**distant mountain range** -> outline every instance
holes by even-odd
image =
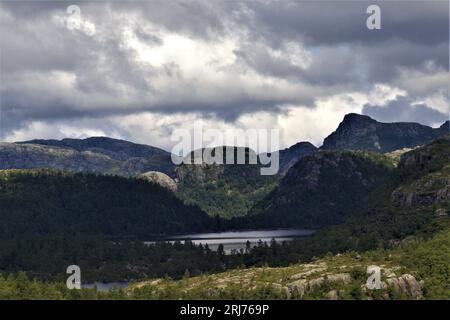
[[[96,137],[81,139],[44,140],[40,139],[13,143],[0,142],[0,169],[24,169],[49,168],[77,172],[86,172],[133,177],[145,174],[146,180],[157,183],[162,181],[156,172],[161,172],[170,177],[164,177],[165,185],[169,184],[180,198],[190,204],[195,204],[211,215],[226,217],[243,216],[254,206],[253,212],[260,211],[264,203],[258,203],[280,184],[274,197],[280,198],[274,202],[281,204],[287,196],[282,193],[288,190],[293,190],[295,184],[303,183],[306,176],[314,173],[304,169],[326,168],[330,163],[336,162],[337,167],[329,166],[331,175],[338,174],[343,160],[346,166],[359,161],[363,154],[351,153],[333,153],[333,151],[354,150],[384,153],[406,148],[413,148],[427,143],[449,132],[449,121],[437,129],[415,123],[381,123],[367,116],[355,114],[347,114],[336,130],[324,140],[323,146],[317,148],[309,142],[300,142],[286,149],[280,150],[280,170],[278,176],[266,177],[260,175],[260,165],[185,165],[175,166],[171,160],[171,153],[155,147],[104,137]],[[340,181],[341,186],[334,185],[338,189],[346,190],[350,181]],[[334,182],[331,176],[321,178],[320,183]],[[296,201],[304,208],[305,198],[299,197]],[[338,220],[330,217],[330,223]],[[320,197],[325,202],[326,198]]]

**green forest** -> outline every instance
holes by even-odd
[[[67,289],[64,281],[43,281],[31,278],[26,273],[22,272],[5,276],[0,275],[0,300],[7,299],[285,299],[286,297],[279,289],[280,285],[276,281],[282,281],[288,274],[300,269],[302,265],[297,262],[288,268],[270,268],[266,265],[262,268],[238,269],[228,272],[214,274],[204,273],[200,276],[194,277],[186,271],[181,279],[175,280],[167,275],[159,279],[140,283],[138,282],[125,289],[114,288],[107,292],[100,292],[94,288],[90,289],[72,290]],[[449,240],[449,228],[428,239],[414,237],[393,248],[387,250],[380,248],[359,254],[353,250],[340,256],[325,255],[320,262],[340,268],[345,265],[350,271],[350,278],[348,282],[339,286],[339,293],[342,299],[407,299],[407,296],[390,288],[368,292],[360,289],[367,276],[364,268],[360,267],[361,263],[367,264],[392,265],[400,266],[399,272],[413,272],[416,277],[424,283],[423,292],[423,299],[449,299],[450,270],[448,264]],[[242,283],[238,285],[232,284],[220,287],[214,285],[250,272],[252,281],[251,288],[247,287]],[[307,299],[322,299],[327,298],[327,293],[330,289],[325,285],[309,292],[302,298]],[[271,247],[271,253],[280,248]]]
[[[0,239],[18,237],[48,235],[91,235],[122,238],[136,238],[147,240],[161,235],[214,230],[214,220],[197,207],[185,204],[169,191],[157,185],[139,179],[84,173],[72,173],[47,169],[34,169],[30,170],[0,170],[0,201],[1,205],[0,224]]]

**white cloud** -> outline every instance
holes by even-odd
[[[358,92],[334,95],[326,98],[321,98],[316,101],[316,107],[312,108],[304,106],[284,106],[285,111],[281,113],[275,113],[262,111],[240,115],[234,122],[227,122],[215,116],[206,117],[200,113],[178,113],[170,114],[145,112],[136,114],[121,116],[112,116],[104,119],[100,126],[96,120],[50,122],[36,121],[32,122],[22,129],[14,131],[6,137],[6,141],[15,141],[39,138],[62,138],[66,137],[81,138],[92,136],[108,136],[118,138],[128,139],[134,142],[152,145],[170,151],[175,142],[170,140],[173,130],[181,128],[192,131],[197,124],[205,129],[216,129],[222,132],[252,129],[280,129],[280,148],[286,148],[300,141],[309,141],[317,146],[321,145],[324,138],[334,131],[347,113],[361,113],[365,104],[377,104],[384,105],[395,98],[402,91],[384,84],[374,86],[368,93]]]
[[[435,93],[415,100],[412,105],[421,104],[425,104],[429,107],[446,115],[450,114],[449,100],[448,91],[444,90],[439,90],[441,91],[435,92]]]

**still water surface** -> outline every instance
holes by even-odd
[[[219,244],[223,244],[225,252],[229,253],[233,250],[245,249],[248,240],[252,246],[256,245],[260,240],[269,243],[273,238],[278,242],[289,241],[310,236],[315,230],[301,229],[275,229],[273,230],[259,230],[235,231],[212,233],[206,233],[190,234],[168,237],[164,239],[171,242],[178,240],[182,242],[185,240],[189,240],[196,244],[207,244],[211,250],[217,250]]]

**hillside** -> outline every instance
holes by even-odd
[[[446,136],[438,139],[425,146],[404,154],[401,158],[399,167],[387,182],[380,186],[368,195],[365,204],[348,215],[343,223],[319,231],[310,238],[296,244],[298,251],[304,253],[304,257],[310,257],[328,252],[336,253],[351,250],[364,251],[380,247],[388,247],[411,235],[430,237],[447,226],[450,214],[450,188],[448,171],[450,136]]]
[[[244,151],[247,164],[231,164],[227,165],[221,164],[181,164],[176,169],[176,173],[178,181],[178,190],[177,195],[187,203],[196,204],[206,212],[212,216],[218,216],[227,218],[245,215],[252,206],[274,188],[277,182],[278,176],[261,175],[260,170],[262,166],[259,162],[256,164],[248,164],[249,155],[251,151],[256,158],[256,154],[251,150],[247,148]],[[222,147],[224,158],[226,154],[227,147]],[[238,148],[233,148],[235,156]]]
[[[400,149],[416,147],[430,142],[438,137],[449,133],[449,121],[445,122],[440,128],[433,128],[416,123],[385,123],[379,122],[367,116],[351,113],[346,115],[335,131],[325,138],[323,145],[320,149],[331,150],[341,150],[345,149],[358,150],[363,150],[377,152],[389,152]]]
[[[337,151],[322,151],[303,158],[294,165],[281,180],[277,188],[252,208],[248,222],[252,227],[256,226],[317,228],[342,222],[347,215],[355,209],[368,194],[387,180],[392,172],[393,168],[392,161],[383,155],[365,152]]]
[[[249,156],[251,152],[256,159],[256,153],[248,148],[244,149],[246,164],[233,164],[229,165],[213,164],[182,164],[176,168],[176,174],[179,182],[177,195],[188,203],[196,204],[211,215],[229,218],[246,215],[252,206],[274,189],[282,175],[300,159],[315,152],[318,148],[307,142],[301,142],[286,149],[279,151],[279,173],[273,176],[261,175],[261,165],[258,158],[257,164],[249,164]],[[226,151],[232,148],[234,153],[240,148],[222,147],[225,162]],[[188,155],[194,160],[194,152]]]
[[[265,267],[238,269],[216,274],[191,277],[186,276],[176,281],[167,278],[156,278],[135,283],[129,289],[116,289],[110,292],[99,292],[94,289],[69,290],[61,283],[45,283],[38,281],[31,281],[22,273],[15,277],[4,278],[0,274],[0,299],[319,299],[342,300],[379,299],[385,300],[402,299],[449,299],[450,274],[448,266],[449,238],[449,228],[430,239],[410,239],[389,250],[378,249],[361,254],[354,252],[325,257],[308,263],[298,263],[285,267]],[[375,265],[381,267],[381,290],[370,290],[367,286],[367,266]]]
[[[159,186],[140,179],[130,179],[113,176],[103,176],[91,174],[72,173],[42,169],[38,170],[0,170],[0,237],[5,238],[15,237],[66,234],[75,234],[148,239],[156,235],[211,230],[212,220],[197,207],[187,206],[177,199],[173,193]]]
[[[43,170],[22,171],[12,170],[2,171],[0,187],[0,201],[2,205],[1,235],[0,270],[7,273],[23,270],[40,279],[59,279],[65,275],[62,271],[67,264],[75,261],[84,267],[84,279],[126,280],[143,278],[128,290],[116,290],[110,293],[98,293],[93,290],[69,291],[62,285],[28,281],[24,275],[0,277],[3,288],[0,293],[3,298],[25,297],[29,298],[44,297],[71,299],[88,298],[131,299],[156,299],[160,298],[183,299],[237,299],[241,298],[258,299],[270,298],[281,299],[447,299],[450,280],[448,265],[450,199],[449,194],[448,167],[450,136],[438,139],[427,145],[402,154],[397,168],[393,169],[393,159],[369,152],[320,152],[300,160],[320,165],[327,174],[323,176],[309,169],[312,176],[301,174],[302,182],[315,184],[323,178],[345,176],[351,171],[359,178],[355,183],[372,189],[364,199],[364,205],[354,206],[340,224],[325,227],[308,238],[287,243],[258,244],[241,252],[225,255],[219,249],[216,253],[205,246],[194,246],[191,242],[147,246],[138,241],[111,241],[104,237],[123,239],[131,234],[143,238],[152,233],[157,226],[151,223],[163,221],[162,228],[171,231],[189,228],[203,230],[204,226],[214,226],[210,219],[196,208],[186,207],[167,190],[146,181],[106,176],[66,173]],[[367,265],[379,265],[382,269],[382,289],[374,291],[365,288]],[[377,188],[366,183],[364,179],[375,173],[374,169],[391,172]],[[334,185],[328,180],[331,190],[357,192],[344,184]],[[170,208],[170,218],[166,222],[159,214],[159,204],[166,209]],[[90,214],[92,207],[98,212],[99,220]],[[36,290],[26,291],[17,289],[32,286]],[[251,220],[254,224],[259,217],[255,216]],[[140,210],[149,206],[155,210]],[[62,230],[65,234],[61,235],[55,230]],[[291,179],[289,173],[283,179]],[[230,225],[239,220],[232,219]],[[179,280],[172,280],[164,274]]]
[[[309,238],[286,245],[256,248],[267,265],[280,266],[280,260],[312,261],[308,263],[297,263],[288,267],[271,267],[240,269],[218,274],[184,279],[178,282],[164,279],[140,282],[124,293],[124,297],[190,299],[449,299],[450,274],[448,264],[450,228],[449,224],[450,208],[449,157],[450,136],[444,136],[424,146],[403,154],[398,167],[388,180],[369,194],[366,208],[358,208],[346,217],[343,223],[323,229]],[[369,290],[365,284],[368,276],[365,269],[372,264],[381,267],[382,277],[381,290]],[[405,194],[406,202],[398,200],[398,194]]]
[[[314,145],[308,142],[298,142],[290,147],[279,151],[279,156],[280,174],[284,175],[294,164],[302,158],[312,154],[318,150]]]
[[[449,236],[449,228],[428,240],[411,239],[389,250],[375,250],[360,254],[353,252],[317,259],[310,263],[296,264],[286,267],[278,268],[264,267],[232,270],[224,273],[188,278],[177,281],[158,279],[137,283],[123,293],[123,298],[168,299],[318,299],[343,300],[380,299],[384,300],[399,299],[450,299],[448,288],[450,284],[450,273],[448,268]],[[368,276],[366,269],[373,265],[381,267],[381,290],[370,290],[366,284]]]

